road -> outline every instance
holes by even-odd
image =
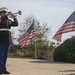
[[[54,62],[50,61],[52,62],[44,60],[30,59],[29,59],[15,58],[8,58],[7,62],[7,66],[6,64],[8,71],[12,72],[11,73],[10,75],[66,75],[71,74],[72,75],[73,72],[73,75],[75,75],[75,64],[71,63],[66,63],[58,62]]]

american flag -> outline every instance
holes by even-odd
[[[35,34],[34,29],[34,24],[33,22],[26,32],[17,39],[17,40],[21,46],[22,49],[26,44],[27,42],[27,40],[29,40],[34,37]]]
[[[61,38],[63,33],[67,33],[70,32],[75,31],[75,10],[65,22],[59,29],[53,37],[53,39],[57,40],[57,41],[61,42]]]

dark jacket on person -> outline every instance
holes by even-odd
[[[13,21],[7,18],[9,17],[6,16],[2,18],[0,18],[0,43],[11,43],[12,39],[11,41],[11,32],[9,30],[11,27],[12,26],[18,26],[18,22],[16,18],[15,17]],[[8,30],[4,30],[4,29],[8,29]],[[3,30],[2,31],[2,29],[3,29]]]

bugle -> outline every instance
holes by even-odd
[[[12,18],[13,16],[16,17],[17,17],[17,13],[18,15],[22,15],[22,11],[21,10],[17,11],[19,12],[13,13],[9,11],[7,14],[8,17]]]
[[[17,13],[13,13],[14,15],[17,14],[22,15],[22,11],[20,9]]]

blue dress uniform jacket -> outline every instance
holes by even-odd
[[[18,22],[16,18],[14,18],[14,21],[12,21],[10,19],[8,19],[8,17],[6,16],[2,18],[0,18],[0,43],[11,43],[11,32],[9,30],[11,28],[11,26],[18,26]],[[4,30],[4,29],[7,29],[7,30]],[[3,29],[3,30],[2,30]]]

